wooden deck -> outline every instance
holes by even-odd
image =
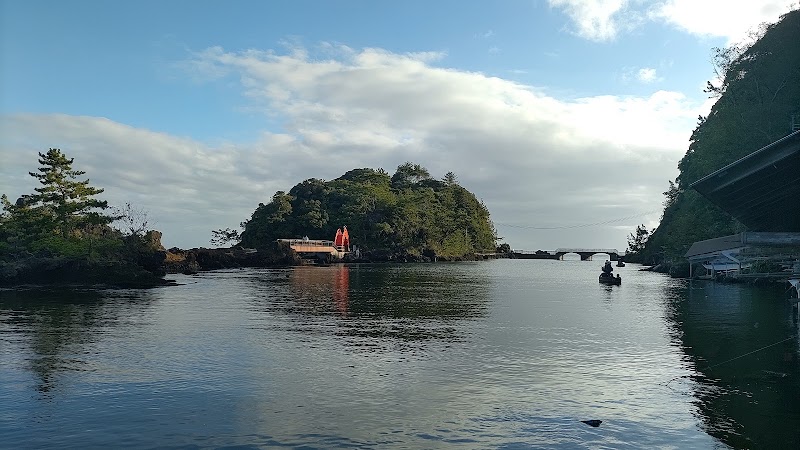
[[[288,243],[292,249],[302,257],[318,257],[326,255],[330,255],[338,259],[344,258],[343,257],[350,252],[342,247],[336,247],[333,241],[325,240],[295,239],[279,239],[280,242]]]

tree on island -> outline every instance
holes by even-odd
[[[41,241],[48,240],[52,244],[54,238],[64,241],[74,238],[79,234],[85,234],[93,227],[102,227],[120,218],[102,213],[108,206],[107,202],[93,198],[104,191],[89,185],[89,180],[76,180],[86,172],[72,169],[74,158],[68,158],[58,149],[51,148],[46,154],[39,153],[40,166],[37,172],[28,172],[31,176],[37,178],[41,186],[35,189],[35,193],[23,195],[14,203],[10,202],[5,194],[2,195],[3,212],[0,221],[3,225],[2,238],[3,243],[13,243],[15,247],[39,243],[38,247],[47,246]]]
[[[248,221],[243,223],[243,232],[238,236],[243,246],[257,248],[268,246],[281,238],[298,238],[304,236],[321,239],[332,239],[338,228],[346,225],[353,242],[365,253],[370,253],[379,258],[393,258],[411,260],[418,258],[459,258],[482,251],[495,251],[497,236],[486,206],[473,194],[458,184],[456,175],[449,171],[441,181],[431,177],[427,169],[418,164],[407,162],[400,165],[392,176],[382,169],[363,168],[350,170],[337,179],[327,181],[311,178],[296,185],[289,192],[277,191],[268,204],[259,204]],[[222,238],[225,242],[236,241],[237,236],[227,232],[233,230],[218,230],[213,233],[215,239]]]
[[[93,198],[105,190],[89,186],[89,179],[78,181],[77,177],[84,175],[85,171],[73,170],[72,165],[75,158],[68,158],[58,149],[51,148],[46,154],[39,153],[39,163],[43,166],[38,169],[39,173],[29,172],[30,175],[38,179],[42,186],[34,189],[38,193],[29,196],[29,200],[42,216],[49,217],[62,237],[67,237],[76,229],[88,226],[109,224],[118,218],[94,210],[104,210],[108,208],[108,202]]]
[[[238,244],[241,239],[240,231],[229,228],[212,230],[212,237],[210,241],[212,244],[221,246],[228,244]]]
[[[125,208],[116,208],[114,215],[103,213],[109,208],[108,203],[95,197],[105,190],[91,186],[89,179],[78,179],[86,172],[73,169],[74,158],[69,158],[58,149],[52,148],[46,153],[38,153],[40,166],[36,172],[28,172],[41,183],[32,194],[23,195],[13,204],[4,193],[0,198],[2,209],[0,216],[0,284],[37,283],[106,283],[122,285],[151,286],[162,282],[164,254],[160,250],[160,233],[147,230],[147,214],[126,204]],[[121,220],[122,231],[109,226],[115,220]]]

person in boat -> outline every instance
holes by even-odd
[[[602,268],[602,272],[608,276],[610,276],[612,271],[613,271],[613,268],[610,261],[608,260],[607,260]]]

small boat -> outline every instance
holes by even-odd
[[[599,277],[599,282],[603,284],[612,285],[621,285],[621,279],[618,274],[615,278],[612,274],[613,268],[610,261],[606,261],[602,268],[602,272]]]
[[[620,260],[619,259],[616,265],[618,267],[625,267],[625,265],[624,261]]]
[[[603,272],[599,277],[599,282],[603,284],[612,285],[621,285],[621,277],[618,275],[615,277],[610,274],[611,273],[607,273]]]

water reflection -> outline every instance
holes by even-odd
[[[697,372],[692,389],[699,416],[708,433],[735,448],[800,448],[800,368],[797,329],[791,318],[791,311],[782,288],[758,288],[726,284],[696,282],[685,288],[685,293],[668,307],[668,317],[673,325],[673,332],[688,360]],[[689,380],[678,380],[670,386],[678,390],[684,389]]]
[[[443,270],[442,266],[408,265],[394,267],[366,265],[335,265],[326,267],[294,267],[284,275],[289,281],[287,290],[279,288],[281,276],[255,278],[255,286],[261,293],[256,300],[258,311],[272,313],[277,312],[295,319],[289,322],[298,331],[311,334],[333,331],[337,335],[369,339],[382,338],[418,341],[435,338],[458,339],[457,327],[453,323],[485,316],[489,299],[487,276],[477,271]],[[339,318],[331,323],[332,316]]]
[[[594,264],[499,260],[476,264],[368,265],[218,271],[178,277],[179,285],[156,291],[71,293],[13,293],[0,299],[0,447],[18,448],[115,448],[309,447],[424,448],[459,446],[470,448],[715,448],[720,440],[736,447],[786,447],[797,443],[796,431],[797,361],[782,361],[781,345],[735,360],[730,360],[776,338],[787,323],[778,303],[764,309],[744,292],[689,292],[683,283],[647,272],[625,272],[626,283],[609,291],[597,285]],[[603,419],[597,430],[580,423],[585,419]],[[746,362],[753,374],[735,367]]]
[[[89,348],[102,338],[104,330],[133,319],[133,311],[140,312],[142,308],[146,308],[148,295],[141,292],[65,289],[31,289],[27,290],[0,290],[0,327],[7,336],[17,338],[13,341],[19,347],[6,349],[9,357],[24,357],[26,366],[36,377],[36,390],[46,397],[58,390],[60,377],[64,372],[92,370],[86,356],[90,353]],[[111,299],[115,300],[112,306],[108,304]]]
[[[338,314],[345,316],[348,314],[348,307],[350,291],[349,285],[350,269],[347,265],[337,265],[326,267],[302,266],[293,268],[289,275],[291,285],[292,295],[307,304],[314,304],[322,307],[309,308],[310,311],[323,312],[327,310],[324,306],[331,300],[330,304]]]

